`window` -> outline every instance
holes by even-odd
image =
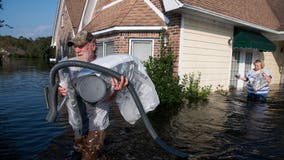
[[[138,58],[142,61],[144,61],[148,60],[149,56],[152,56],[153,54],[153,40],[149,39],[130,39],[130,55],[132,55]]]
[[[231,64],[231,71],[230,82],[230,86],[234,88],[241,88],[246,84],[242,81],[238,81],[235,77],[235,75],[240,74],[240,76],[245,76],[247,72],[251,69],[252,69],[252,62],[254,55],[258,54],[257,53],[257,50],[247,49],[233,49],[233,52]]]
[[[103,43],[97,43],[96,48],[96,53],[97,57],[103,57]]]
[[[106,57],[108,55],[114,54],[114,42],[112,41],[110,42],[105,42],[105,53]]]
[[[252,69],[252,62],[253,64],[252,59],[253,53],[251,52],[246,52],[245,55],[245,73],[246,73],[250,70]]]
[[[230,83],[230,87],[237,88],[238,81],[235,76],[236,75],[240,74],[239,71],[240,55],[240,51],[238,49],[234,49],[233,52],[231,64],[231,70]]]
[[[97,57],[103,57],[105,56],[114,54],[114,42],[112,41],[108,41],[104,42],[98,42],[96,46],[97,46],[97,50],[96,51]]]

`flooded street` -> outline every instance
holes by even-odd
[[[284,122],[284,111],[283,107],[284,105],[283,88],[278,86],[272,86],[272,87],[267,104],[255,104],[246,102],[245,99],[244,93],[239,93],[239,95],[223,96],[216,94],[210,96],[208,104],[204,105],[193,106],[189,108],[185,108],[180,111],[178,115],[173,118],[172,117],[170,129],[172,137],[177,137],[179,142],[177,145],[186,147],[185,150],[192,154],[195,159],[279,159],[284,159]]]
[[[161,109],[157,112],[149,114],[153,126],[160,137],[169,145],[191,155],[188,159],[232,159],[279,160],[284,159],[284,86],[275,85],[271,87],[271,91],[268,96],[268,102],[265,104],[255,104],[247,102],[245,92],[237,92],[226,95],[214,93],[210,95],[207,103],[195,105],[187,106],[178,111],[177,113],[170,115]],[[47,112],[46,106],[43,95],[43,87],[48,86],[48,78],[50,66],[42,62],[21,60],[4,62],[0,69],[0,159],[4,160],[8,159],[23,160],[38,159],[47,160],[70,159],[72,152],[72,133],[66,119],[66,114],[62,114],[56,123],[47,123],[45,119]],[[107,130],[105,145],[105,151],[110,159],[119,160],[175,160],[177,158],[167,153],[159,146],[155,143],[145,128],[141,120],[134,125],[130,125],[123,120],[117,108],[113,107],[111,113],[111,125]]]
[[[60,125],[48,124],[45,120],[45,116],[47,112],[46,106],[44,100],[42,87],[48,85],[48,72],[49,68],[48,65],[42,63],[35,60],[14,60],[16,61],[6,60],[0,68],[0,159],[33,159],[36,157],[37,153],[46,148],[52,139],[56,136],[62,133],[65,129],[65,125]]]

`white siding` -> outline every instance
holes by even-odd
[[[192,73],[198,74],[196,73],[201,72],[201,85],[212,85],[212,89],[215,90],[218,85],[224,86],[222,89],[228,89],[229,85],[230,70],[231,66],[232,48],[228,43],[229,39],[233,36],[233,28],[223,26],[218,24],[214,24],[214,22],[203,22],[186,18],[184,18],[184,27],[182,31],[182,43],[181,50],[179,73],[180,77],[185,74]]]
[[[282,69],[278,66],[281,66],[281,59],[283,59],[284,56],[280,53],[279,52],[279,46],[277,46],[278,49],[274,52],[264,52],[260,54],[254,54],[253,61],[255,61],[257,59],[263,60],[264,64],[264,69],[266,69],[271,73],[272,77],[271,85],[272,84],[280,84],[281,82],[281,73],[280,69]],[[253,65],[252,63],[252,67],[253,69]]]
[[[265,52],[264,55],[264,64],[265,64],[264,68],[268,70],[271,74],[272,75],[272,79],[271,84],[280,84],[281,82],[281,75],[279,65],[276,60],[278,58],[276,57],[280,58],[280,56],[276,56],[277,54],[278,53]]]

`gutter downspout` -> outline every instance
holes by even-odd
[[[163,0],[164,7],[165,11],[166,12],[178,9],[183,7],[183,3],[182,3],[178,0]]]
[[[92,34],[95,35],[99,35],[111,32],[120,31],[158,31],[164,28],[168,29],[167,28],[167,26],[133,26],[135,27],[131,26],[124,26],[120,27],[115,27],[109,28],[102,30],[93,32]]]

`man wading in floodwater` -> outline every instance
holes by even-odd
[[[58,89],[62,96],[69,96],[67,102],[68,114],[69,122],[73,129],[74,133],[74,148],[76,152],[82,153],[82,160],[95,160],[101,156],[101,151],[103,146],[105,135],[105,130],[109,125],[109,115],[110,103],[108,98],[105,99],[94,104],[88,103],[84,101],[76,95],[74,97],[74,88],[71,87],[73,86],[68,84],[65,86],[60,86]],[[96,58],[95,50],[96,52],[96,43],[95,39],[92,34],[86,31],[80,31],[68,44],[69,46],[73,46],[76,56],[76,57],[71,60],[76,60],[88,62],[94,61]],[[114,78],[110,79],[112,80],[113,90],[116,91],[122,90],[124,87],[128,85],[128,79],[122,76],[120,82]],[[74,107],[74,102],[77,102],[77,106]],[[70,68],[70,72],[72,75],[72,71]],[[87,127],[87,129],[83,129]]]

